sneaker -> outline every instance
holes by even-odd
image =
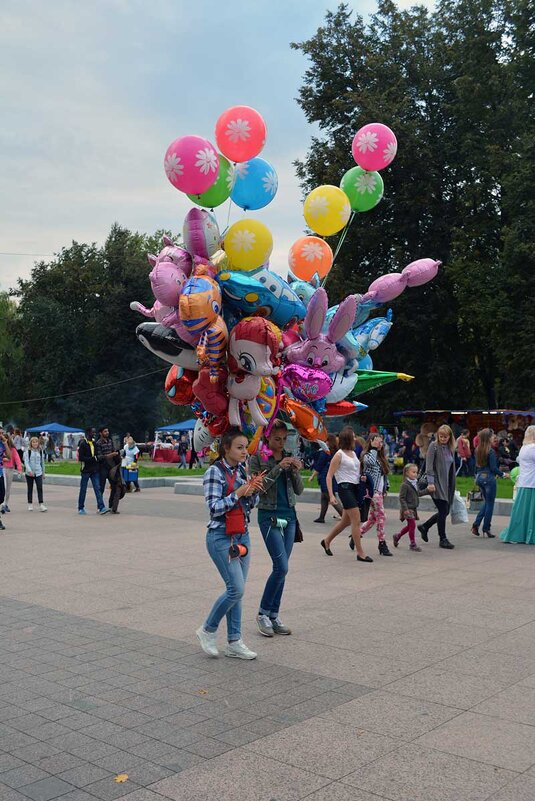
[[[416,543],[415,541],[414,543],[410,543],[409,549],[414,552],[421,552],[422,550]]]
[[[261,634],[266,637],[274,637],[274,630],[272,622],[268,616],[264,614],[258,614],[256,620],[258,629]]]
[[[0,513],[3,514],[6,512],[6,508],[5,505],[1,505],[3,506],[0,509]]]
[[[0,530],[5,530],[6,527],[5,526],[1,520],[0,518]]]
[[[110,508],[104,507],[98,510],[100,515],[104,515],[110,512],[112,510],[108,509]]]
[[[205,631],[203,625],[196,630],[196,635],[199,640],[202,650],[209,656],[214,658],[219,656],[219,653],[216,642],[217,634],[216,632],[209,632]]]
[[[448,549],[454,549],[455,546],[446,538],[444,538],[439,541],[439,545],[441,548]]]
[[[398,547],[400,536],[399,534],[395,534],[394,536],[393,534],[393,545],[396,549]]]
[[[274,634],[285,635],[289,635],[292,633],[290,628],[283,623],[279,617],[275,619],[270,619],[272,626]]]
[[[6,504],[4,504],[3,511],[6,513],[10,513],[10,509],[8,505]]]
[[[32,504],[28,504],[28,511],[33,511],[33,506]]]
[[[42,502],[39,506],[41,512],[46,512],[47,510],[47,508]]]
[[[422,540],[427,543],[428,541],[428,532],[424,525],[423,524],[417,526],[418,530],[420,533]]]
[[[389,549],[387,544],[385,540],[383,540],[378,542],[378,548],[380,555],[385,556],[391,556],[393,555]]]
[[[78,512],[79,515],[87,515],[87,513],[85,509],[83,508],[81,509],[79,509]]]
[[[257,653],[249,649],[245,644],[241,638],[240,640],[227,644],[225,651],[225,655],[228,657],[250,660],[257,658]]]

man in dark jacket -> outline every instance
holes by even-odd
[[[94,430],[90,428],[86,430],[84,438],[79,442],[78,449],[78,457],[81,467],[81,479],[78,503],[78,513],[86,516],[85,505],[87,486],[90,480],[96,497],[98,512],[103,515],[111,511],[105,506],[100,485],[100,469],[96,454],[96,445],[94,441]]]
[[[114,457],[120,455],[114,449],[113,443],[107,427],[102,427],[99,431],[99,437],[95,444],[95,454],[99,464],[100,478],[100,489],[103,496],[106,486],[106,482],[109,478],[109,474],[111,469],[112,463],[108,457]]]

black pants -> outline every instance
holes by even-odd
[[[324,520],[330,504],[329,501],[329,493],[321,491],[321,505],[319,519]],[[340,516],[343,514],[343,509],[340,503],[336,502],[338,503],[333,507]]]
[[[100,472],[100,488],[103,496],[106,488],[106,482],[109,477],[109,473],[111,468],[106,464],[101,464],[99,472]]]
[[[0,504],[3,504],[5,499],[5,484],[4,475],[0,476]]]
[[[43,502],[43,476],[32,476],[26,475],[27,489],[27,496],[28,504],[33,504],[33,488],[35,483],[37,489],[38,501],[41,505]]]
[[[439,499],[432,499],[438,511],[424,523],[425,530],[429,530],[436,522],[439,536],[441,540],[446,539],[446,520],[450,509],[450,505],[448,501]]]

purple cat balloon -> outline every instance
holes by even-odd
[[[279,384],[288,387],[295,398],[307,402],[319,400],[327,396],[332,387],[332,383],[331,379],[323,370],[299,364],[287,364],[282,370]]]
[[[326,291],[322,288],[318,288],[309,303],[304,321],[304,329],[307,339],[303,342],[297,343],[289,346],[285,353],[286,361],[292,364],[299,364],[320,369],[328,373],[338,372],[345,365],[345,358],[338,352],[336,344],[348,331],[354,322],[357,306],[357,302],[354,296],[349,296],[341,303],[329,324],[326,335],[321,333],[326,318],[328,307],[328,297]]]

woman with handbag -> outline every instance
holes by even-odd
[[[529,544],[535,544],[535,425],[530,425],[526,429],[523,443],[517,458],[519,473],[516,483],[517,493],[513,505],[509,524],[500,534],[500,539],[505,542]]]
[[[436,513],[424,523],[417,526],[423,541],[427,543],[429,529],[436,524],[439,536],[439,547],[446,549],[453,549],[454,545],[446,538],[446,522],[454,496],[456,483],[454,453],[455,447],[455,440],[451,427],[442,424],[437,431],[437,440],[430,443],[426,458],[426,473],[427,487],[437,509]]]
[[[272,571],[267,580],[257,616],[257,625],[261,634],[266,637],[291,634],[290,628],[283,623],[279,616],[280,605],[294,542],[303,539],[297,536],[299,529],[295,509],[297,496],[302,494],[304,487],[300,471],[304,466],[299,459],[288,454],[284,450],[288,434],[287,426],[282,420],[276,419],[273,424],[267,440],[267,446],[271,454],[264,459],[257,453],[250,460],[250,471],[253,476],[263,475],[262,485],[258,507],[258,524],[267,549],[272,561]]]
[[[507,476],[498,468],[498,460],[493,445],[494,434],[491,429],[487,428],[480,431],[479,440],[475,453],[476,467],[476,484],[481,490],[484,502],[475,519],[471,531],[474,536],[480,536],[479,527],[483,521],[483,534],[490,538],[496,537],[490,530],[496,495],[496,476],[503,477]]]
[[[203,482],[205,499],[210,515],[206,537],[207,550],[226,586],[226,590],[215,602],[205,622],[196,632],[202,648],[207,655],[216,658],[219,654],[216,643],[218,626],[226,615],[228,641],[225,656],[249,660],[256,658],[257,654],[249,649],[241,638],[241,603],[249,566],[250,544],[248,528],[250,508],[255,505],[256,494],[262,485],[263,475],[248,479],[244,467],[248,454],[248,439],[239,428],[231,427],[222,435],[218,460],[205,472]]]

